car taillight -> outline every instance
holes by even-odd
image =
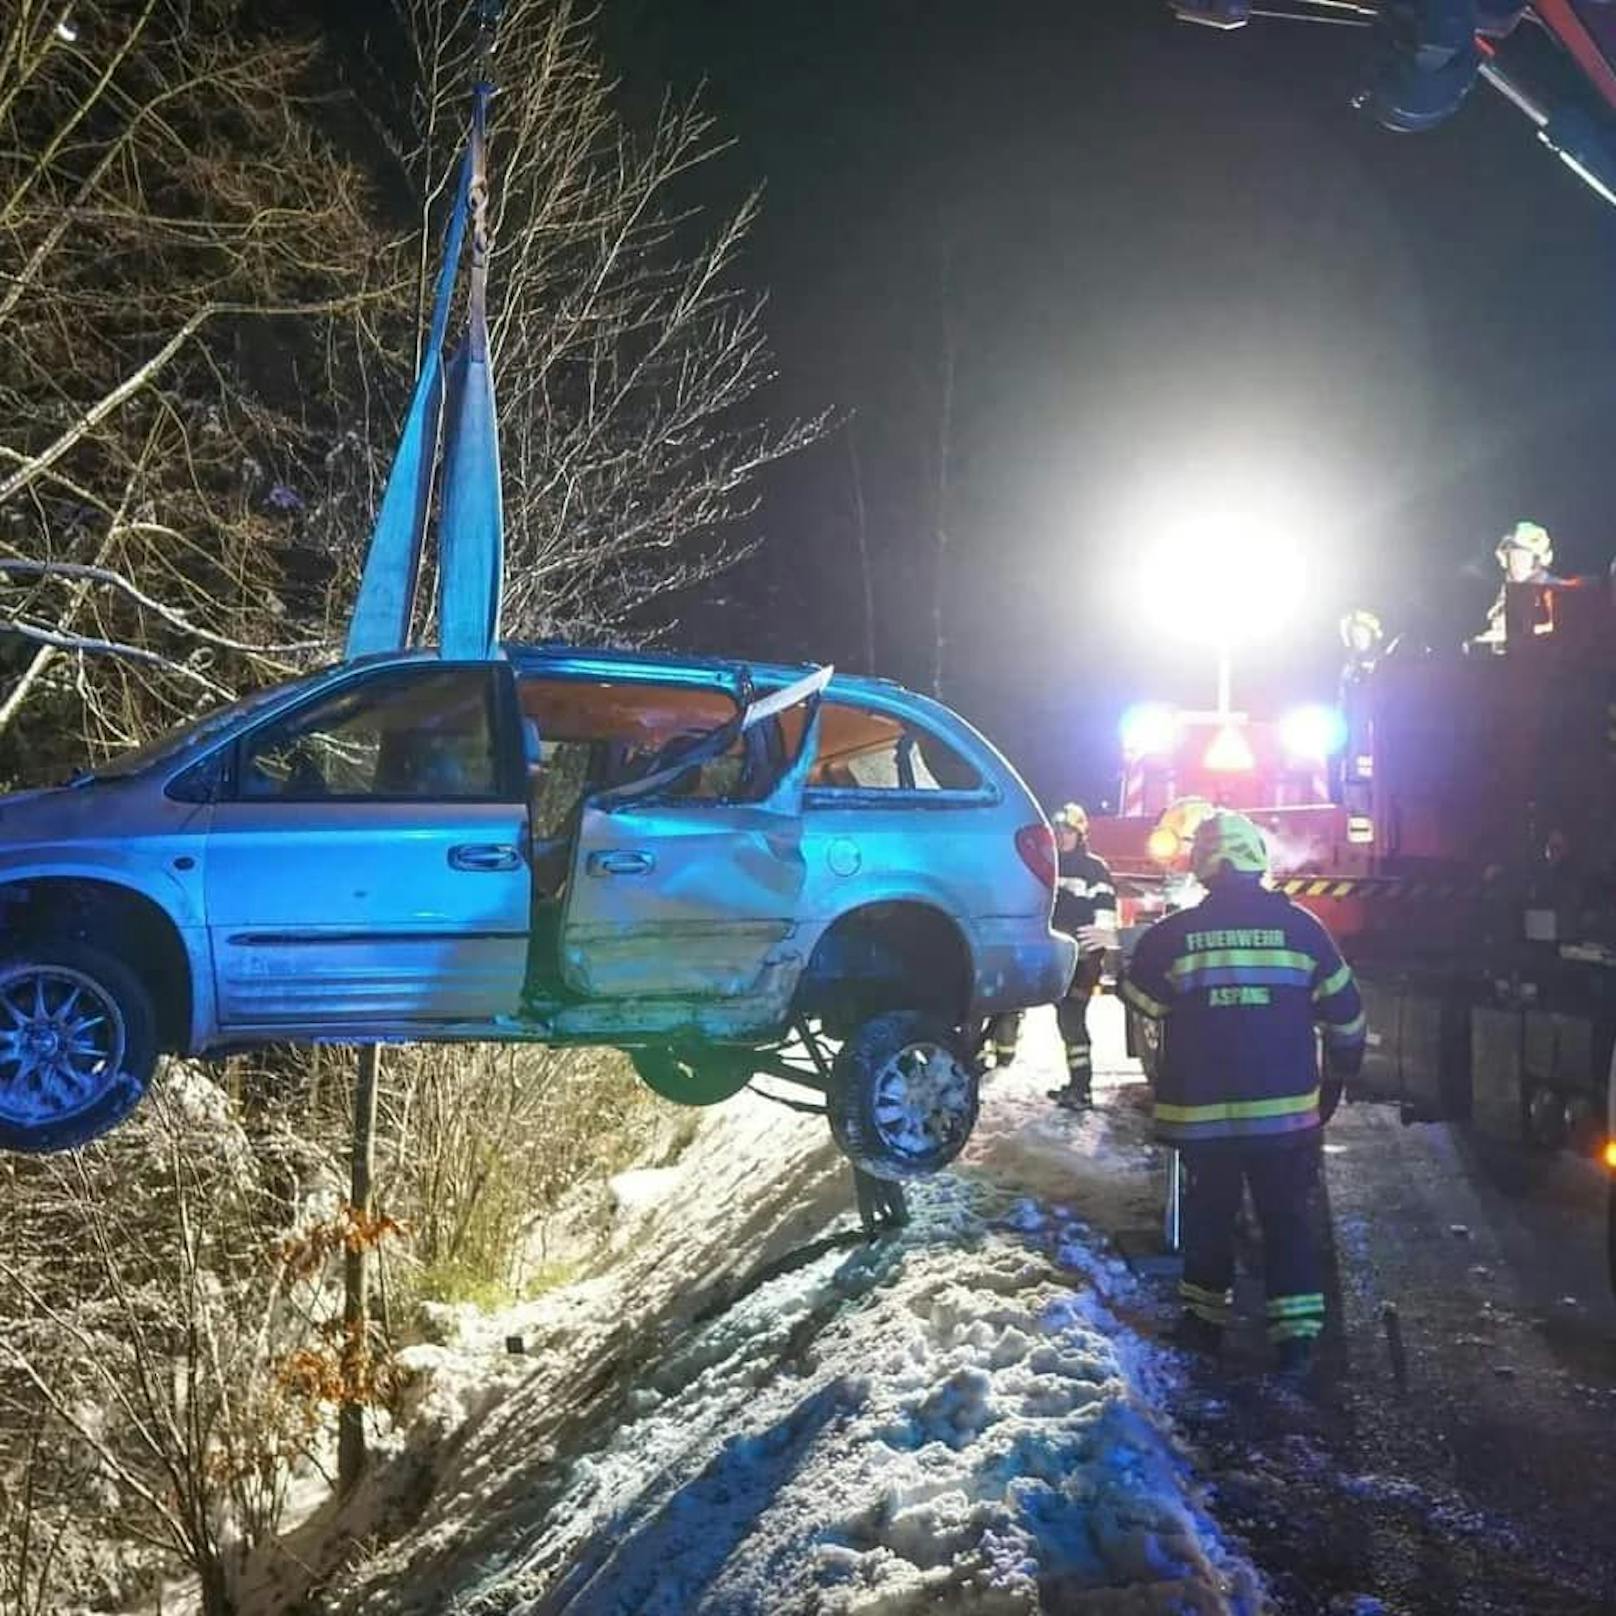
[[[1056,885],[1058,870],[1053,832],[1047,824],[1035,823],[1024,827],[1017,831],[1015,839],[1017,851],[1025,864],[1046,887],[1053,891]]]

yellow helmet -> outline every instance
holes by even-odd
[[[1529,552],[1538,565],[1547,566],[1553,559],[1552,541],[1547,530],[1536,522],[1522,521],[1499,540],[1494,554],[1502,565],[1509,550],[1523,549]]]
[[[1379,647],[1384,638],[1383,626],[1377,614],[1365,608],[1358,608],[1349,612],[1340,620],[1339,629],[1343,644],[1351,651],[1365,655]]]
[[[1068,802],[1055,812],[1051,819],[1055,829],[1067,828],[1082,836],[1087,834],[1089,824],[1087,812],[1080,803]]]
[[[1208,816],[1197,826],[1191,846],[1191,870],[1197,880],[1205,884],[1226,870],[1244,874],[1262,875],[1268,870],[1268,854],[1265,841],[1257,825],[1244,815],[1228,811],[1219,811]]]

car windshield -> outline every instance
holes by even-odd
[[[261,689],[202,716],[174,727],[140,746],[118,754],[77,779],[108,780],[131,776],[206,742],[223,732],[238,720],[282,697],[310,687],[322,680],[330,670],[322,671]]]

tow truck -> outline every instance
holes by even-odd
[[[1138,708],[1123,721],[1122,814],[1091,820],[1090,845],[1113,866],[1123,898],[1123,947],[1154,915],[1192,898],[1186,858],[1195,823],[1214,807],[1236,808],[1253,818],[1269,837],[1275,885],[1328,925],[1361,978],[1372,1032],[1362,1092],[1398,1103],[1407,1121],[1461,1120],[1495,1142],[1541,1150],[1568,1148],[1616,1161],[1616,1119],[1608,1118],[1609,1074],[1616,1041],[1616,633],[1616,599],[1606,578],[1508,586],[1503,644],[1439,649],[1403,642],[1350,670],[1336,708],[1304,708],[1267,722],[1238,713],[1202,714]]]
[[[1121,723],[1122,767],[1117,814],[1092,817],[1089,844],[1110,866],[1118,881],[1120,927],[1125,947],[1149,923],[1191,895],[1187,867],[1189,841],[1199,820],[1216,807],[1237,810],[1255,819],[1266,831],[1276,872],[1318,871],[1343,876],[1367,876],[1371,870],[1370,832],[1361,815],[1346,815],[1339,782],[1347,722],[1338,708],[1320,704],[1301,705],[1270,719],[1223,706],[1209,710],[1180,709],[1153,702],[1131,707]]]
[[[1608,576],[1507,586],[1503,644],[1437,648],[1405,642],[1350,669],[1335,709],[1303,709],[1267,722],[1241,714],[1135,709],[1123,722],[1122,813],[1090,820],[1090,844],[1118,876],[1124,957],[1144,924],[1199,895],[1187,870],[1189,839],[1199,818],[1216,807],[1239,808],[1269,835],[1275,885],[1326,923],[1358,975],[1370,1026],[1369,1051],[1354,1096],[1396,1103],[1405,1122],[1456,1122],[1492,1149],[1531,1158],[1567,1150],[1600,1162],[1608,1172],[1612,1283],[1616,1285],[1616,695],[1616,593]],[[1149,1029],[1129,1021],[1130,1049],[1152,1064]]]
[[[1437,649],[1401,642],[1348,668],[1334,715],[1255,720],[1246,715],[1138,709],[1125,722],[1121,812],[1091,823],[1091,844],[1118,872],[1125,935],[1186,895],[1187,835],[1209,806],[1239,807],[1262,823],[1274,846],[1276,885],[1329,924],[1361,978],[1372,1032],[1362,1091],[1397,1102],[1406,1121],[1457,1121],[1508,1150],[1584,1152],[1608,1169],[1611,1280],[1616,1282],[1616,667],[1616,599],[1613,576],[1507,586],[1504,643]],[[1611,0],[1174,0],[1168,3],[1180,20],[1230,31],[1259,18],[1335,24],[1343,39],[1367,39],[1354,106],[1396,133],[1427,131],[1451,117],[1478,83],[1491,87],[1530,122],[1539,141],[1605,202],[1616,205],[1616,4]]]

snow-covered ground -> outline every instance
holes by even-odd
[[[401,1538],[326,1583],[326,1606],[368,1616],[714,1613],[729,1615],[934,1612],[1255,1613],[1265,1607],[1259,1578],[1223,1539],[1165,1417],[1178,1370],[1127,1321],[1145,1313],[1130,1270],[1093,1231],[1148,1221],[1160,1201],[1139,1112],[1123,1100],[1084,1120],[1054,1112],[1043,1093],[1059,1063],[1052,1015],[1030,1017],[1021,1060],[989,1081],[979,1133],[961,1170],[915,1189],[911,1227],[871,1247],[853,1238],[849,1184],[820,1124],[747,1097],[714,1111],[678,1164],[620,1180],[615,1255],[597,1274],[501,1318],[464,1317],[446,1346],[414,1348],[416,1425],[403,1453],[341,1517],[315,1516],[259,1590],[253,1607],[267,1612],[307,1583],[334,1546],[410,1520]],[[520,1335],[527,1354],[509,1355],[505,1339]],[[1102,1085],[1132,1075],[1102,1066]]]

